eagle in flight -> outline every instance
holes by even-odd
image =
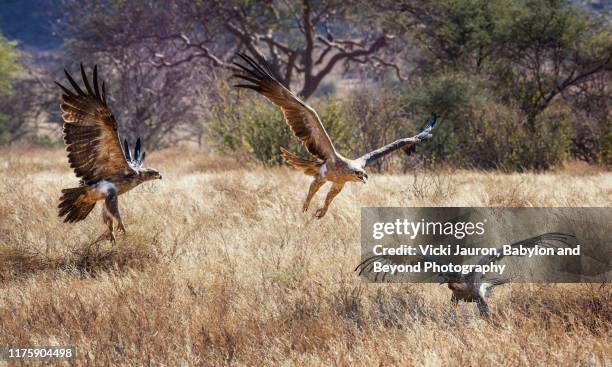
[[[459,301],[470,302],[475,302],[481,315],[487,317],[491,315],[487,301],[495,287],[510,282],[511,279],[491,278],[485,278],[484,274],[473,271],[466,275],[455,273],[438,273],[437,275],[443,280],[440,284],[446,283],[452,293],[451,302],[456,306]],[[550,232],[515,242],[509,245],[512,248],[521,248],[550,247],[554,248],[565,247],[573,247],[577,245],[576,239],[573,235],[555,232]],[[361,275],[371,273],[374,268],[374,263],[379,262],[383,264],[415,264],[424,259],[430,261],[437,262],[435,258],[421,254],[416,257],[412,256],[380,255],[368,257],[357,266],[355,270]],[[497,255],[486,255],[479,258],[478,265],[488,265],[501,260],[504,256],[503,245],[496,248]],[[374,276],[374,281],[378,280],[380,273]],[[386,273],[380,279],[384,281]]]
[[[281,108],[286,122],[295,135],[315,158],[314,160],[301,158],[281,147],[281,153],[288,164],[314,178],[311,184],[305,201],[303,205],[303,212],[307,211],[311,200],[318,190],[328,181],[332,183],[331,188],[327,195],[323,208],[318,209],[315,214],[317,218],[322,218],[326,213],[332,201],[341,192],[346,182],[359,182],[366,183],[368,178],[365,168],[377,160],[401,148],[407,151],[416,144],[431,137],[431,132],[437,121],[436,114],[432,119],[423,129],[420,133],[412,137],[400,139],[355,159],[348,159],[337,152],[331,140],[315,110],[306,104],[287,88],[274,78],[265,64],[261,65],[245,54],[238,54],[248,66],[237,63],[233,63],[244,72],[232,75],[247,82],[243,84],[234,85],[235,87],[251,89],[261,94]]]
[[[93,84],[89,82],[82,63],[80,69],[85,91],[80,87],[65,69],[65,74],[74,91],[56,82],[63,92],[60,108],[64,122],[63,128],[64,140],[67,146],[68,160],[77,177],[81,179],[79,187],[63,189],[58,208],[60,217],[65,217],[64,222],[77,222],[86,218],[98,201],[104,200],[103,219],[109,230],[103,236],[115,243],[113,225],[115,220],[120,231],[125,234],[125,229],[118,209],[118,196],[149,180],[162,179],[158,170],[143,167],[145,153],[141,151],[141,143],[139,138],[132,156],[126,139],[123,150],[119,139],[117,123],[107,104],[105,83],[99,86],[98,82],[97,65],[93,68]]]

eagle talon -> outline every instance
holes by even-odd
[[[116,244],[116,238],[113,232],[108,232],[106,238],[111,242],[113,246]]]
[[[126,235],[126,231],[124,226],[121,222],[118,226],[118,230],[122,235]]]
[[[315,214],[315,217],[318,219],[324,218],[322,217],[326,214],[326,210],[322,208],[318,208]]]

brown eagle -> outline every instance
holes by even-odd
[[[235,87],[251,89],[261,94],[281,108],[287,123],[294,134],[315,158],[314,160],[300,158],[281,147],[281,153],[287,163],[295,168],[302,170],[305,174],[314,178],[311,184],[303,206],[303,212],[307,211],[311,200],[318,190],[327,182],[332,182],[332,186],[325,200],[324,207],[317,210],[315,216],[321,219],[326,213],[332,201],[341,191],[347,182],[359,182],[366,183],[368,178],[365,168],[377,160],[403,147],[408,154],[415,144],[431,137],[431,132],[437,121],[436,114],[420,133],[412,137],[400,139],[355,159],[346,158],[337,152],[331,140],[315,110],[306,104],[274,78],[265,64],[259,65],[251,58],[244,54],[238,54],[249,66],[233,63],[245,73],[232,75],[249,83],[235,85]]]
[[[440,284],[446,283],[452,293],[451,302],[456,306],[460,301],[476,303],[480,314],[486,317],[491,316],[487,301],[495,287],[508,283],[512,279],[486,278],[483,274],[473,271],[466,275],[455,273],[440,273],[436,274],[443,280]],[[549,232],[506,245],[514,248],[555,247],[573,247],[577,245],[575,235],[555,232]],[[384,264],[414,264],[424,259],[437,262],[435,258],[420,254],[416,259],[411,256],[380,255],[368,257],[357,266],[355,270],[361,275],[371,273],[375,262],[380,262]],[[478,265],[484,265],[491,264],[500,261],[504,256],[503,251],[504,245],[500,245],[496,251],[497,255],[486,255],[479,258]],[[380,280],[385,281],[385,273]],[[374,281],[379,280],[376,274]]]
[[[161,178],[160,173],[154,169],[142,168],[146,154],[141,151],[141,142],[138,138],[133,157],[125,140],[123,150],[119,139],[117,123],[107,104],[105,84],[102,80],[101,89],[98,83],[97,64],[93,70],[93,83],[90,84],[82,64],[80,68],[85,90],[80,87],[65,69],[65,74],[74,91],[71,90],[56,82],[63,92],[60,108],[64,122],[63,131],[68,153],[68,160],[77,177],[81,179],[80,187],[63,189],[58,208],[60,217],[65,216],[64,222],[77,222],[86,218],[98,201],[104,200],[103,219],[109,230],[104,236],[114,243],[113,221],[117,222],[119,231],[126,233],[118,208],[118,196],[130,190],[143,182]]]

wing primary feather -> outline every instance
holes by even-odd
[[[233,62],[233,64],[241,69],[247,73],[255,76],[260,77],[256,71],[252,70],[241,64],[236,62]]]
[[[373,256],[366,259],[356,267],[354,271],[356,271],[360,269],[359,274],[360,275],[361,275],[365,272],[367,272],[367,268],[375,262],[381,258],[378,256]]]
[[[231,86],[237,88],[241,88],[254,89],[252,90],[259,91],[260,89],[260,87],[258,86],[247,84],[236,84]]]
[[[127,139],[124,139],[124,155],[125,155],[127,160],[130,162],[132,161],[131,153],[129,149],[129,145]]]
[[[432,127],[436,124],[437,120],[439,117],[435,112],[434,114],[433,112],[432,117],[425,125],[421,130],[424,130],[425,128]]]
[[[56,81],[55,80],[55,84],[59,86],[65,94],[71,97],[76,97],[76,95],[71,91],[67,88],[63,86],[63,85]]]
[[[80,67],[81,75],[86,89],[89,95],[94,95],[94,93],[92,89],[86,74],[83,64],[81,62]]]
[[[140,161],[141,141],[140,136],[137,140],[134,151],[134,160],[138,161],[136,162],[140,162]]]
[[[260,68],[247,54],[243,53],[239,53],[238,55],[246,62],[255,70],[259,72],[264,72]]]
[[[94,65],[93,74],[93,86],[95,94],[95,96],[99,99],[101,98],[99,89],[98,80],[97,65],[98,64]]]
[[[251,58],[245,54],[239,54],[247,63],[257,71],[263,75],[271,78],[275,79],[270,75],[256,62]]]
[[[258,79],[248,76],[239,74],[233,74],[232,77],[234,77],[246,80],[256,84],[259,84],[261,81],[262,80]]]
[[[65,68],[64,70],[65,74],[68,80],[79,96],[80,95],[85,95],[85,93],[83,91],[68,72]]]
[[[263,68],[267,75],[268,75],[274,79],[277,80],[274,76],[274,74],[271,70],[268,63],[263,60],[263,62],[259,65]]]
[[[102,100],[105,106],[107,106],[106,94],[105,81],[102,81]]]

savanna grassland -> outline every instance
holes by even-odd
[[[490,322],[480,318],[473,303],[451,308],[449,291],[443,286],[398,284],[373,285],[364,283],[352,272],[359,260],[360,206],[610,206],[612,202],[612,172],[576,166],[543,174],[513,174],[446,170],[397,175],[372,175],[367,185],[348,185],[323,220],[314,220],[312,211],[321,203],[324,190],[314,199],[310,213],[300,212],[307,185],[307,178],[287,168],[265,168],[230,158],[211,157],[194,151],[169,150],[151,153],[146,165],[160,169],[164,180],[146,184],[121,197],[120,208],[127,231],[113,248],[107,241],[98,247],[88,245],[104,231],[98,206],[85,221],[74,225],[63,224],[55,212],[61,188],[77,185],[62,150],[13,148],[0,150],[0,346],[71,345],[78,347],[76,364],[83,365],[462,365],[610,365],[612,361],[612,292],[610,286],[513,284],[499,288],[490,300],[494,316]]]

